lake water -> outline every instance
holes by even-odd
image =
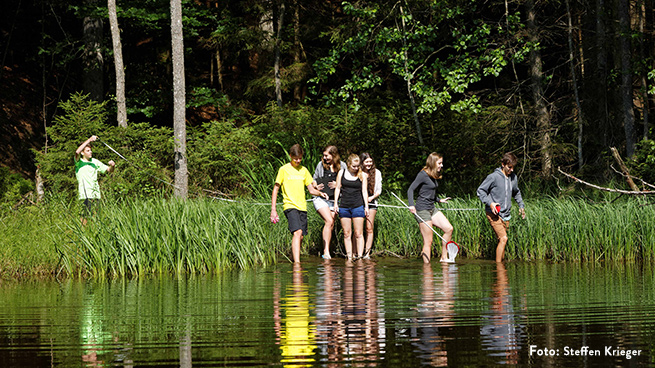
[[[483,366],[510,365],[543,367],[655,366],[655,269],[649,264],[587,264],[509,263],[503,266],[487,261],[458,260],[458,264],[424,266],[420,260],[381,259],[351,262],[304,257],[301,268],[285,263],[270,268],[226,273],[219,276],[176,278],[169,276],[135,280],[3,282],[0,286],[0,367],[102,366],[123,367],[151,366],[190,367],[210,366],[233,367],[267,366],[302,367],[353,367]]]

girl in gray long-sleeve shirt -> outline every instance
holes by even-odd
[[[522,217],[525,218],[524,204],[522,198],[513,169],[517,162],[516,156],[513,153],[509,152],[504,154],[501,160],[501,167],[489,174],[477,190],[477,194],[480,199],[485,205],[486,216],[499,240],[496,251],[496,262],[503,262],[505,247],[508,240],[507,233],[510,218],[511,200],[513,196],[519,206],[519,211]]]
[[[421,255],[425,263],[430,263],[433,235],[431,227],[434,226],[444,231],[442,246],[441,261],[447,263],[448,259],[446,245],[452,239],[453,227],[443,213],[435,209],[435,202],[443,203],[447,202],[450,198],[440,199],[436,197],[437,179],[441,179],[441,173],[443,166],[443,155],[433,152],[427,158],[425,167],[419,172],[407,191],[410,211],[414,214],[419,225],[423,240],[423,247]],[[415,204],[414,199],[414,193],[418,190],[418,197]]]

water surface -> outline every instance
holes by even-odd
[[[307,257],[299,268],[286,263],[270,268],[226,273],[218,276],[179,278],[167,276],[146,279],[102,281],[6,282],[0,285],[0,367],[102,366],[123,367],[152,366],[190,367],[195,366],[243,367],[248,366],[347,367],[488,366],[655,366],[655,271],[651,265],[514,263],[499,266],[494,262],[460,260],[454,265],[433,264],[425,266],[418,260],[383,259],[349,262],[339,259],[327,261]]]

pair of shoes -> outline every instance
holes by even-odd
[[[325,252],[322,256],[322,258],[326,260],[330,260],[332,258],[329,254],[325,254]]]

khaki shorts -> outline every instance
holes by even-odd
[[[509,221],[503,221],[499,216],[489,212],[486,212],[486,216],[490,223],[499,240],[503,237],[507,236],[507,230],[509,226]]]
[[[419,224],[423,223],[422,219],[426,222],[431,221],[432,217],[438,213],[440,211],[435,208],[431,209],[433,210],[417,210],[416,214],[414,215],[415,219]]]

